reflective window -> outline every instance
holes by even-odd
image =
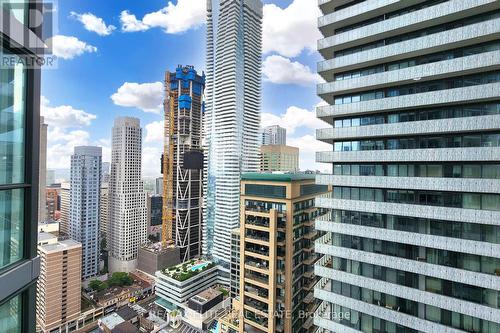
[[[24,154],[25,100],[26,72],[22,65],[18,64],[13,68],[4,68],[0,69],[0,184],[5,184],[20,183],[24,182],[24,168],[25,158]],[[2,51],[8,54],[7,50]]]
[[[24,189],[15,189],[13,190],[8,190],[0,191],[0,269],[23,258],[23,240],[24,218]]]
[[[21,313],[22,301],[20,295],[13,298],[0,306],[0,332],[5,333],[21,333]]]

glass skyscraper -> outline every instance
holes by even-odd
[[[40,45],[41,41],[36,37],[41,35],[40,29],[28,29],[28,8],[36,8],[32,1],[18,1],[15,6],[10,2],[1,1],[0,12],[4,23],[0,25],[1,56],[0,79],[0,332],[17,333],[35,331],[35,302],[36,282],[40,265],[36,249],[38,210],[38,169],[40,118],[40,68],[26,67],[21,60],[32,57],[36,52],[28,45]],[[7,18],[11,24],[5,24]]]
[[[331,126],[317,131],[317,139],[333,145],[331,151],[318,152],[317,161],[332,164],[332,175],[318,175],[317,184],[333,185],[333,193],[319,197],[315,204],[332,211],[316,220],[316,228],[326,234],[317,241],[315,250],[323,256],[316,265],[315,272],[320,278],[314,294],[322,303],[315,316],[315,323],[322,332],[374,332],[401,333],[474,332],[489,333],[500,332],[500,13],[500,2],[491,0],[453,0],[409,1],[377,0],[355,1],[319,0],[323,16],[319,18],[319,27],[324,37],[318,43],[319,51],[325,60],[318,64],[318,73],[327,81],[318,85],[318,95],[330,105],[318,107],[317,116]]]
[[[242,172],[259,171],[259,137],[261,98],[262,11],[262,2],[258,0],[207,0],[208,21],[207,26],[207,50],[206,107],[204,124],[205,138],[205,153],[203,253],[211,257],[229,271],[231,235],[231,231],[239,226],[239,210],[240,176]]]

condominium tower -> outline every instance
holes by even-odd
[[[78,146],[74,148],[74,153],[71,157],[71,171],[69,229],[69,234],[70,238],[81,243],[82,250],[82,280],[97,276],[99,272],[100,240],[99,235],[101,178],[102,148],[90,146]]]
[[[202,136],[203,102],[203,96],[205,85],[205,76],[197,74],[196,70],[191,66],[178,66],[175,72],[167,72],[165,77],[166,87],[165,120],[165,133],[169,133],[165,139],[164,163],[163,170],[164,181],[163,188],[163,217],[166,223],[170,223],[172,230],[172,239],[176,247],[180,249],[181,262],[201,256],[201,234],[202,210],[201,206],[203,191],[202,175],[203,169]],[[168,219],[167,214],[172,214]],[[167,209],[168,205],[172,209]]]
[[[35,65],[38,58],[36,46],[45,44],[39,38],[42,34],[42,27],[37,23],[33,22],[35,15],[28,15],[28,8],[33,9],[38,8],[41,3],[31,0],[20,3],[1,1],[2,24],[0,24],[1,55],[2,61],[0,73],[0,332],[35,332],[35,293],[40,264],[37,254],[37,238],[39,182],[40,108],[40,67],[26,65],[27,61]]]
[[[262,12],[262,2],[258,0],[207,0],[208,19],[207,24],[207,47],[206,108],[204,128],[206,141],[205,156],[203,235],[203,253],[211,256],[229,272],[231,231],[239,226],[239,208],[240,176],[242,172],[259,171],[259,139],[261,96]]]
[[[282,332],[289,333],[296,332],[307,333],[315,331],[312,316],[304,315],[314,313],[320,303],[313,298],[313,289],[317,280],[314,274],[314,265],[318,258],[314,250],[314,240],[319,236],[314,227],[314,218],[327,210],[315,208],[315,195],[328,192],[328,186],[315,184],[314,175],[302,174],[249,173],[242,175],[241,186],[241,198],[240,253],[239,268],[240,274],[239,291],[240,301],[242,305],[243,317],[240,323],[240,332]]]
[[[314,319],[323,332],[396,332],[400,333],[473,332],[500,332],[500,41],[500,2],[492,0],[406,1],[344,1],[320,0],[319,4],[323,14],[319,19],[319,27],[324,37],[317,43],[324,60],[318,64],[318,73],[327,81],[318,85],[318,95],[330,105],[317,108],[317,116],[331,127],[317,131],[317,139],[333,145],[331,151],[317,153],[317,161],[332,164],[332,175],[317,175],[317,183],[333,185],[334,192],[317,198],[317,205],[332,211],[316,220],[316,229],[327,233],[317,241],[315,250],[323,255],[315,270],[320,279],[314,295],[323,302]]]
[[[146,195],[144,191],[141,176],[142,138],[142,132],[139,119],[130,117],[117,117],[112,130],[112,144],[111,171],[109,187],[109,222],[108,226],[109,268],[110,272],[130,272],[136,269],[138,249],[140,245],[145,243],[147,239],[147,218]]]
[[[263,128],[262,131],[262,145],[286,145],[286,129],[281,127],[278,125],[271,125],[273,126],[268,126]]]

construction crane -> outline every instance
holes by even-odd
[[[163,192],[165,203],[162,218],[162,245],[164,249],[173,245],[173,223],[174,213],[173,206],[174,202],[173,198],[174,164],[174,114],[174,97],[170,90],[169,83],[170,82],[169,78],[170,74],[167,72],[165,83],[167,100],[164,105],[165,112],[164,131],[165,144],[164,147],[163,170],[164,170],[163,177]]]

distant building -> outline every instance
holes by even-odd
[[[56,174],[55,170],[49,170],[51,169],[47,170],[46,183],[48,186],[56,183]]]
[[[156,242],[161,240],[162,212],[163,212],[163,197],[160,195],[148,195],[147,202],[148,224],[148,235],[152,235],[156,238]]]
[[[110,174],[111,164],[110,162],[102,162],[102,183],[108,183],[110,178]]]
[[[222,267],[227,285],[229,286],[229,271],[231,252],[231,231],[239,226],[240,205],[239,200],[241,173],[259,171],[260,122],[261,98],[262,36],[262,25],[263,5],[261,0],[207,0],[207,44],[206,109],[204,117],[205,141],[205,162],[203,232],[203,253],[213,258]]]
[[[70,214],[70,190],[71,186],[70,183],[61,183],[60,196],[60,211],[59,228],[59,232],[63,235],[69,236],[69,228]]]
[[[81,298],[81,271],[82,249],[81,244],[73,240],[62,241],[38,246],[38,255],[40,256],[41,266],[40,276],[37,283],[36,312],[37,324],[43,333],[47,333],[57,331],[60,327],[64,332],[66,326],[71,327],[75,326],[80,314]]]
[[[46,186],[47,170],[46,166],[47,156],[47,133],[48,125],[44,121],[44,117],[40,117],[40,140],[39,169],[39,193],[38,197],[39,202],[38,213],[38,222],[42,222],[47,219],[46,198]]]
[[[100,236],[100,240],[106,240],[106,250],[109,246],[107,237],[108,233],[109,215],[109,183],[101,183],[100,206],[99,220]]]
[[[163,177],[159,177],[155,179],[155,183],[154,192],[155,195],[159,195],[163,196]]]
[[[165,222],[171,224],[172,232],[172,238],[176,247],[180,248],[181,262],[201,255],[201,235],[203,183],[202,124],[204,108],[203,98],[205,86],[205,74],[199,75],[192,66],[178,66],[174,72],[167,72],[165,79],[166,85],[165,122],[166,126],[172,123],[174,140],[165,139],[163,173],[165,188],[163,189]],[[171,205],[171,222],[167,222],[168,205]],[[172,166],[170,174],[167,170],[170,162]]]
[[[298,332],[311,333],[315,331],[312,314],[316,311],[319,302],[314,300],[313,289],[317,281],[314,273],[314,265],[318,259],[314,249],[314,241],[319,236],[314,227],[314,219],[327,210],[315,208],[315,195],[327,193],[330,187],[324,185],[315,185],[315,175],[295,174],[248,173],[242,175],[241,186],[241,205],[244,209],[241,215],[240,232],[240,297],[245,313],[240,327],[242,332]]]
[[[281,127],[278,125],[271,125],[273,126],[268,126],[263,128],[262,131],[262,145],[286,145],[286,129]]]
[[[57,219],[56,216],[56,212],[60,210],[60,191],[61,189],[60,184],[51,184],[53,185],[48,185],[45,192],[46,198],[45,200],[46,204],[47,220],[50,221],[54,221]]]
[[[90,146],[79,146],[74,148],[74,153],[71,157],[71,176],[69,236],[82,244],[82,280],[86,280],[99,274],[99,260],[100,256],[99,229],[100,197],[102,169],[101,171],[102,155],[102,148]]]
[[[109,209],[108,238],[109,255],[108,259],[110,272],[130,272],[136,269],[139,246],[147,242],[147,217],[146,196],[141,175],[142,155],[142,132],[139,119],[128,117],[117,117],[112,130],[112,142],[111,173],[109,187]]]
[[[260,149],[261,153],[261,172],[273,172],[277,171],[288,172],[299,172],[299,148],[289,146],[281,145],[262,145]]]

